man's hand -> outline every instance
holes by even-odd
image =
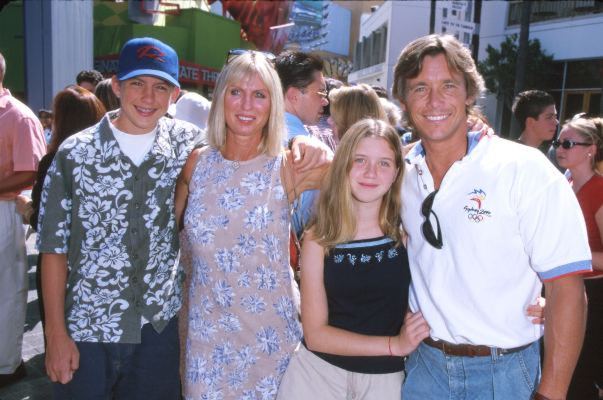
[[[17,213],[22,216],[22,222],[29,225],[31,216],[34,211],[32,207],[32,203],[30,198],[26,196],[22,195],[18,195],[15,200],[16,208]]]
[[[291,147],[293,158],[293,166],[297,172],[306,172],[312,169],[320,167],[329,164],[333,158],[333,153],[327,145],[312,137],[300,135],[294,138]]]
[[[45,363],[48,376],[52,382],[59,382],[65,384],[72,380],[74,372],[79,368],[79,352],[73,340],[66,334],[47,337],[47,341]]]
[[[476,116],[469,116],[467,122],[467,126],[469,130],[473,132],[477,131],[481,132],[481,135],[492,135],[495,133],[490,126],[488,126],[486,122]]]

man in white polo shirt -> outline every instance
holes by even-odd
[[[395,70],[393,89],[421,140],[408,154],[403,193],[403,220],[408,233],[408,249],[412,274],[411,307],[422,312],[431,327],[431,335],[410,356],[406,365],[407,378],[403,391],[403,400],[430,399],[564,399],[582,343],[585,321],[585,297],[581,274],[592,267],[583,219],[575,197],[561,174],[535,149],[502,139],[489,132],[467,132],[467,117],[475,113],[474,104],[485,87],[468,50],[452,36],[430,35],[415,40],[402,51]],[[545,313],[545,354],[541,380],[538,340],[542,334],[540,327],[531,323],[525,313],[526,308],[540,293],[543,281],[546,287],[547,305]]]

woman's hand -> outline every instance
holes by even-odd
[[[429,336],[430,332],[430,328],[420,312],[413,313],[409,311],[406,315],[402,327],[398,336],[391,338],[391,354],[398,356],[406,356],[416,349],[423,340]]]
[[[527,317],[532,317],[532,324],[543,324],[545,319],[544,314],[546,302],[546,299],[542,297],[538,297],[534,304],[528,306],[526,310]]]

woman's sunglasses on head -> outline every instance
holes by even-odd
[[[276,56],[270,52],[266,52],[246,49],[236,48],[238,49],[232,49],[228,51],[226,61],[225,63],[226,65],[233,61],[237,57],[246,53],[251,53],[253,57],[257,54],[261,55],[269,61],[273,66],[276,58]]]

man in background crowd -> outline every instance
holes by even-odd
[[[558,122],[554,98],[549,94],[543,91],[537,90],[528,90],[518,94],[515,99],[512,108],[513,113],[522,130],[521,134],[518,141],[524,144],[532,147],[539,148],[543,142],[552,140],[556,134]]]
[[[51,110],[41,109],[38,112],[38,117],[42,125],[44,135],[47,145],[50,141],[52,133],[52,129],[53,115]]]
[[[31,186],[35,180],[38,163],[46,151],[42,125],[34,113],[24,104],[12,96],[9,90],[2,86],[6,72],[6,61],[0,53],[0,228],[2,232],[0,236],[0,387],[10,384],[25,376],[25,368],[21,359],[22,343],[26,311],[28,285],[27,280],[27,269],[24,227],[20,216],[16,210],[15,200],[21,191]]]
[[[104,79],[102,75],[99,71],[93,70],[83,70],[77,74],[76,81],[77,85],[82,87],[93,93],[95,92],[95,89],[99,82],[100,82]]]

